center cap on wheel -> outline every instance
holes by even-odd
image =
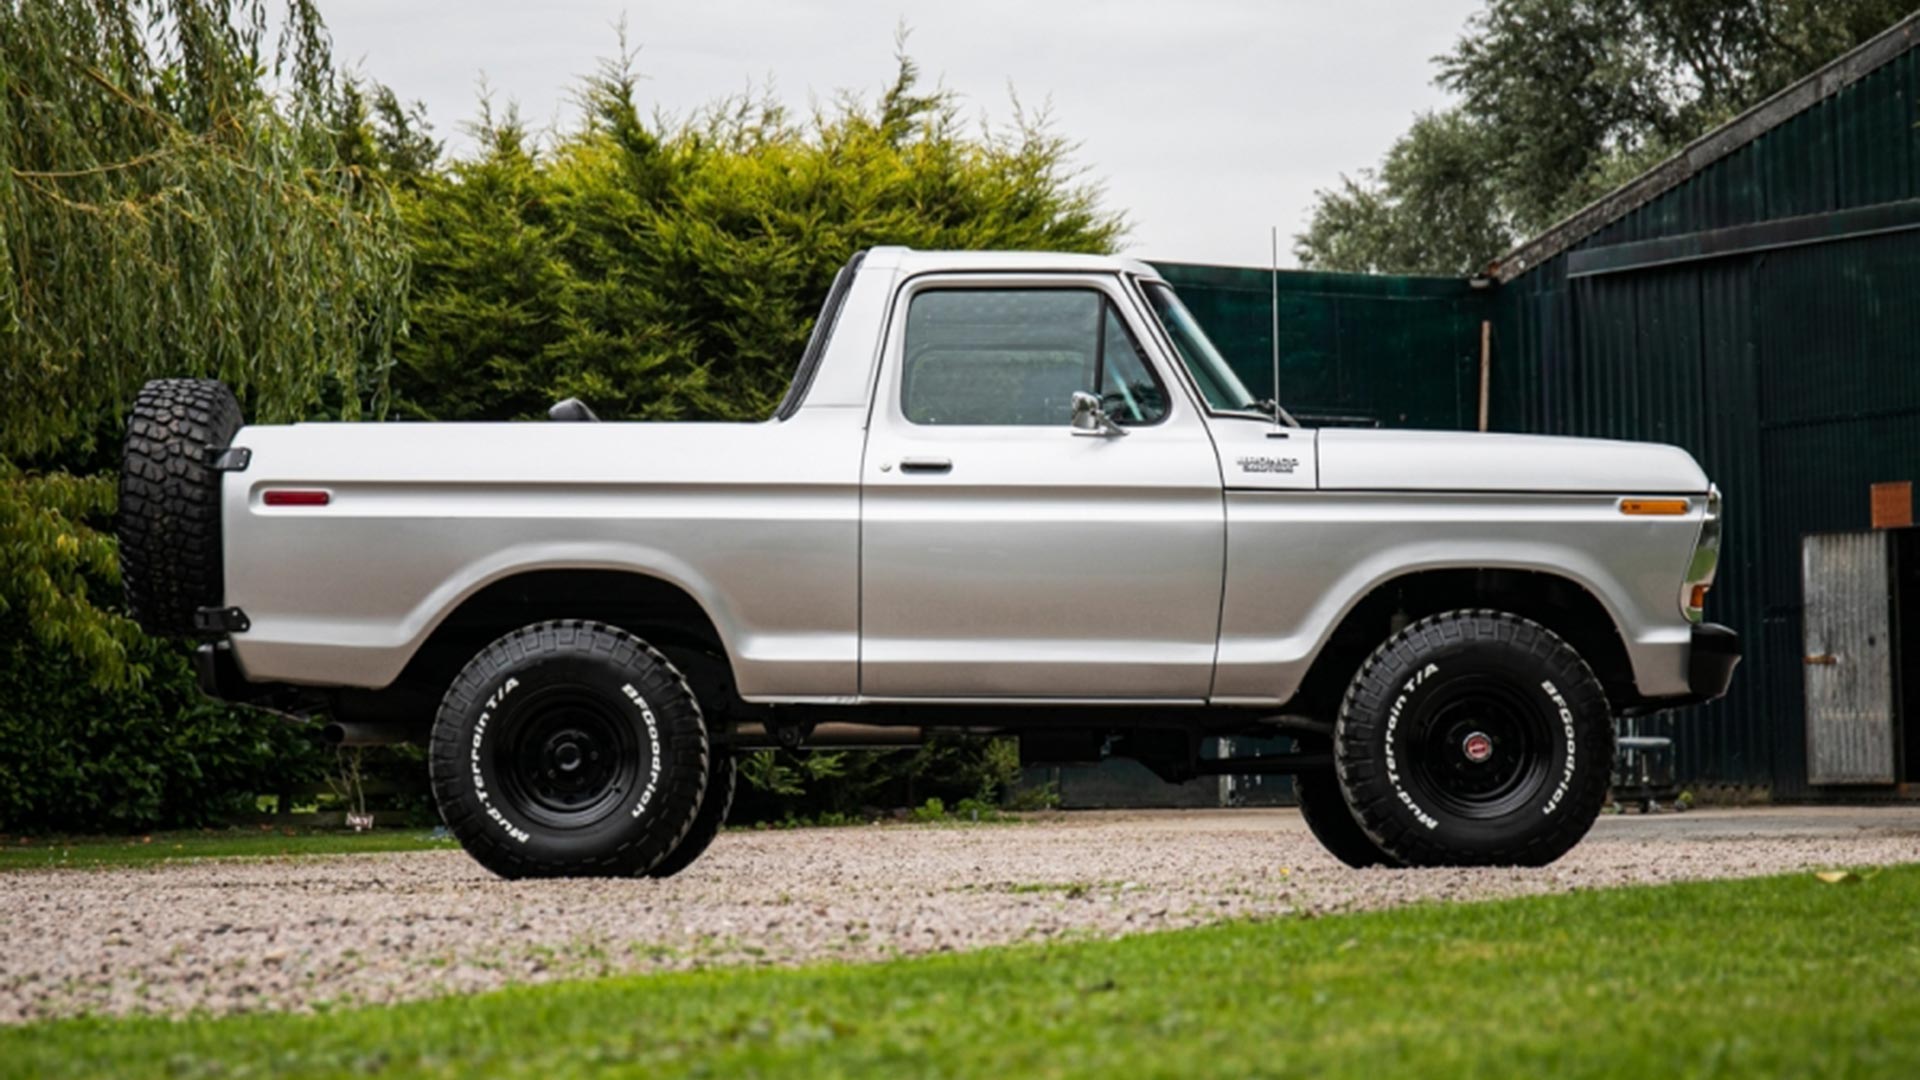
[[[556,750],[555,756],[556,762],[562,770],[571,771],[580,765],[582,756],[578,745],[572,742],[567,742],[561,744]]]
[[[1491,738],[1483,732],[1475,731],[1466,736],[1462,744],[1462,753],[1471,763],[1478,764],[1486,762],[1493,756],[1494,746]]]

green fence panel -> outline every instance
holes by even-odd
[[[1248,387],[1260,397],[1273,393],[1273,327],[1276,294],[1279,309],[1280,401],[1296,416],[1309,423],[1436,429],[1467,429],[1477,425],[1481,324],[1493,314],[1493,293],[1458,279],[1379,276],[1156,263]]]

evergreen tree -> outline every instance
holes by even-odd
[[[1125,227],[1070,165],[1071,143],[1022,115],[1009,130],[972,132],[960,123],[952,94],[920,91],[915,65],[903,55],[892,83],[874,102],[846,99],[799,120],[770,100],[727,100],[677,125],[641,116],[631,64],[616,61],[586,83],[584,123],[549,147],[537,147],[512,112],[482,117],[480,149],[401,196],[414,258],[411,323],[394,380],[397,412],[422,419],[538,417],[557,398],[579,395],[610,419],[759,419],[769,414],[783,392],[833,275],[856,249],[877,245],[1110,251]]]

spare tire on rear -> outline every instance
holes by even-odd
[[[132,616],[146,632],[164,637],[195,634],[195,613],[199,608],[219,606],[224,592],[220,506],[220,477],[214,462],[244,422],[234,393],[218,380],[181,378],[148,381],[139,393],[130,412],[122,463],[117,521],[122,579]]]

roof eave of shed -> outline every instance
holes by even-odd
[[[1488,273],[1504,284],[1547,262],[1713,164],[1920,44],[1920,14],[1919,10],[1863,44],[1693,142],[1665,161],[1573,214],[1494,262]]]

